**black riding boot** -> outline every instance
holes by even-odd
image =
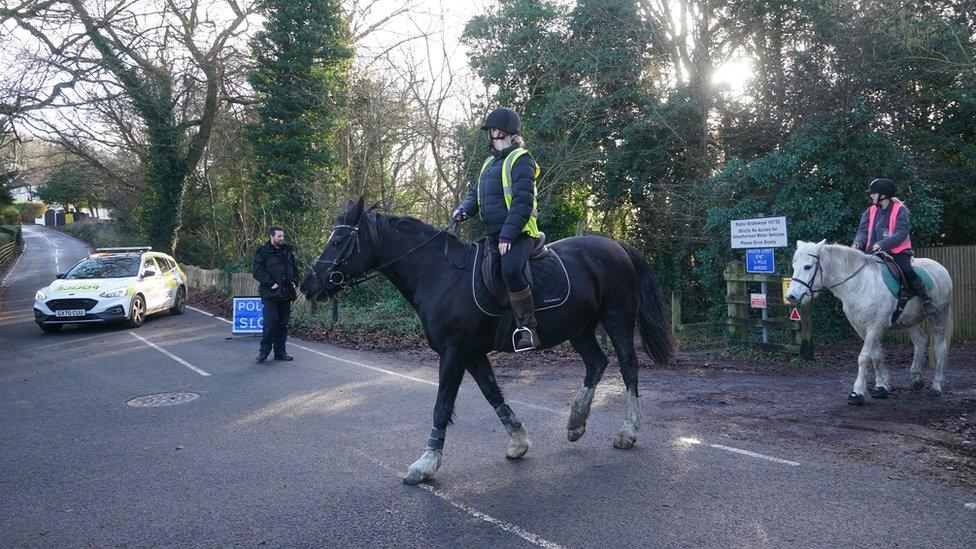
[[[925,283],[921,278],[917,278],[913,281],[912,288],[913,290],[922,301],[923,305],[923,310],[926,316],[932,316],[937,315],[938,311],[931,298],[928,293]]]
[[[509,298],[514,311],[520,322],[521,328],[518,328],[513,334],[513,347],[516,352],[529,350],[539,348],[539,341],[538,334],[536,330],[536,321],[534,313],[534,305],[531,287],[529,287],[519,292],[509,293]]]

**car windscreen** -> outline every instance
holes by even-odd
[[[89,258],[79,263],[65,275],[64,279],[87,279],[132,277],[137,276],[141,259],[137,256],[123,256],[121,257],[107,257]]]

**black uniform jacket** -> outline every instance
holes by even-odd
[[[259,294],[261,298],[276,301],[293,301],[298,297],[295,287],[300,281],[298,277],[298,266],[291,246],[285,244],[280,248],[276,248],[268,242],[256,250],[252,263],[252,275],[259,283]],[[279,285],[272,291],[271,286],[276,283]]]

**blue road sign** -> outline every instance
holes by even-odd
[[[233,297],[233,315],[232,334],[261,334],[263,330],[263,305],[260,297]]]
[[[755,249],[746,249],[746,271],[749,273],[774,273],[775,269],[774,252],[774,248],[759,248]]]

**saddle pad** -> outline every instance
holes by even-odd
[[[888,268],[882,268],[883,278],[886,285],[893,295],[897,297],[900,289],[900,285],[898,281]],[[918,267],[912,267],[918,276],[922,279],[926,286],[927,290],[932,291],[934,284],[933,280],[927,272]]]
[[[570,286],[567,272],[560,255],[550,248],[549,254],[543,259],[529,261],[535,310],[538,311],[556,308],[565,303],[570,293]],[[481,241],[472,243],[476,247],[472,267],[472,278],[471,285],[474,298],[477,305],[484,314],[494,317],[500,317],[505,310],[509,308],[508,304],[502,305],[498,303],[485,284],[481,268],[485,252]]]

